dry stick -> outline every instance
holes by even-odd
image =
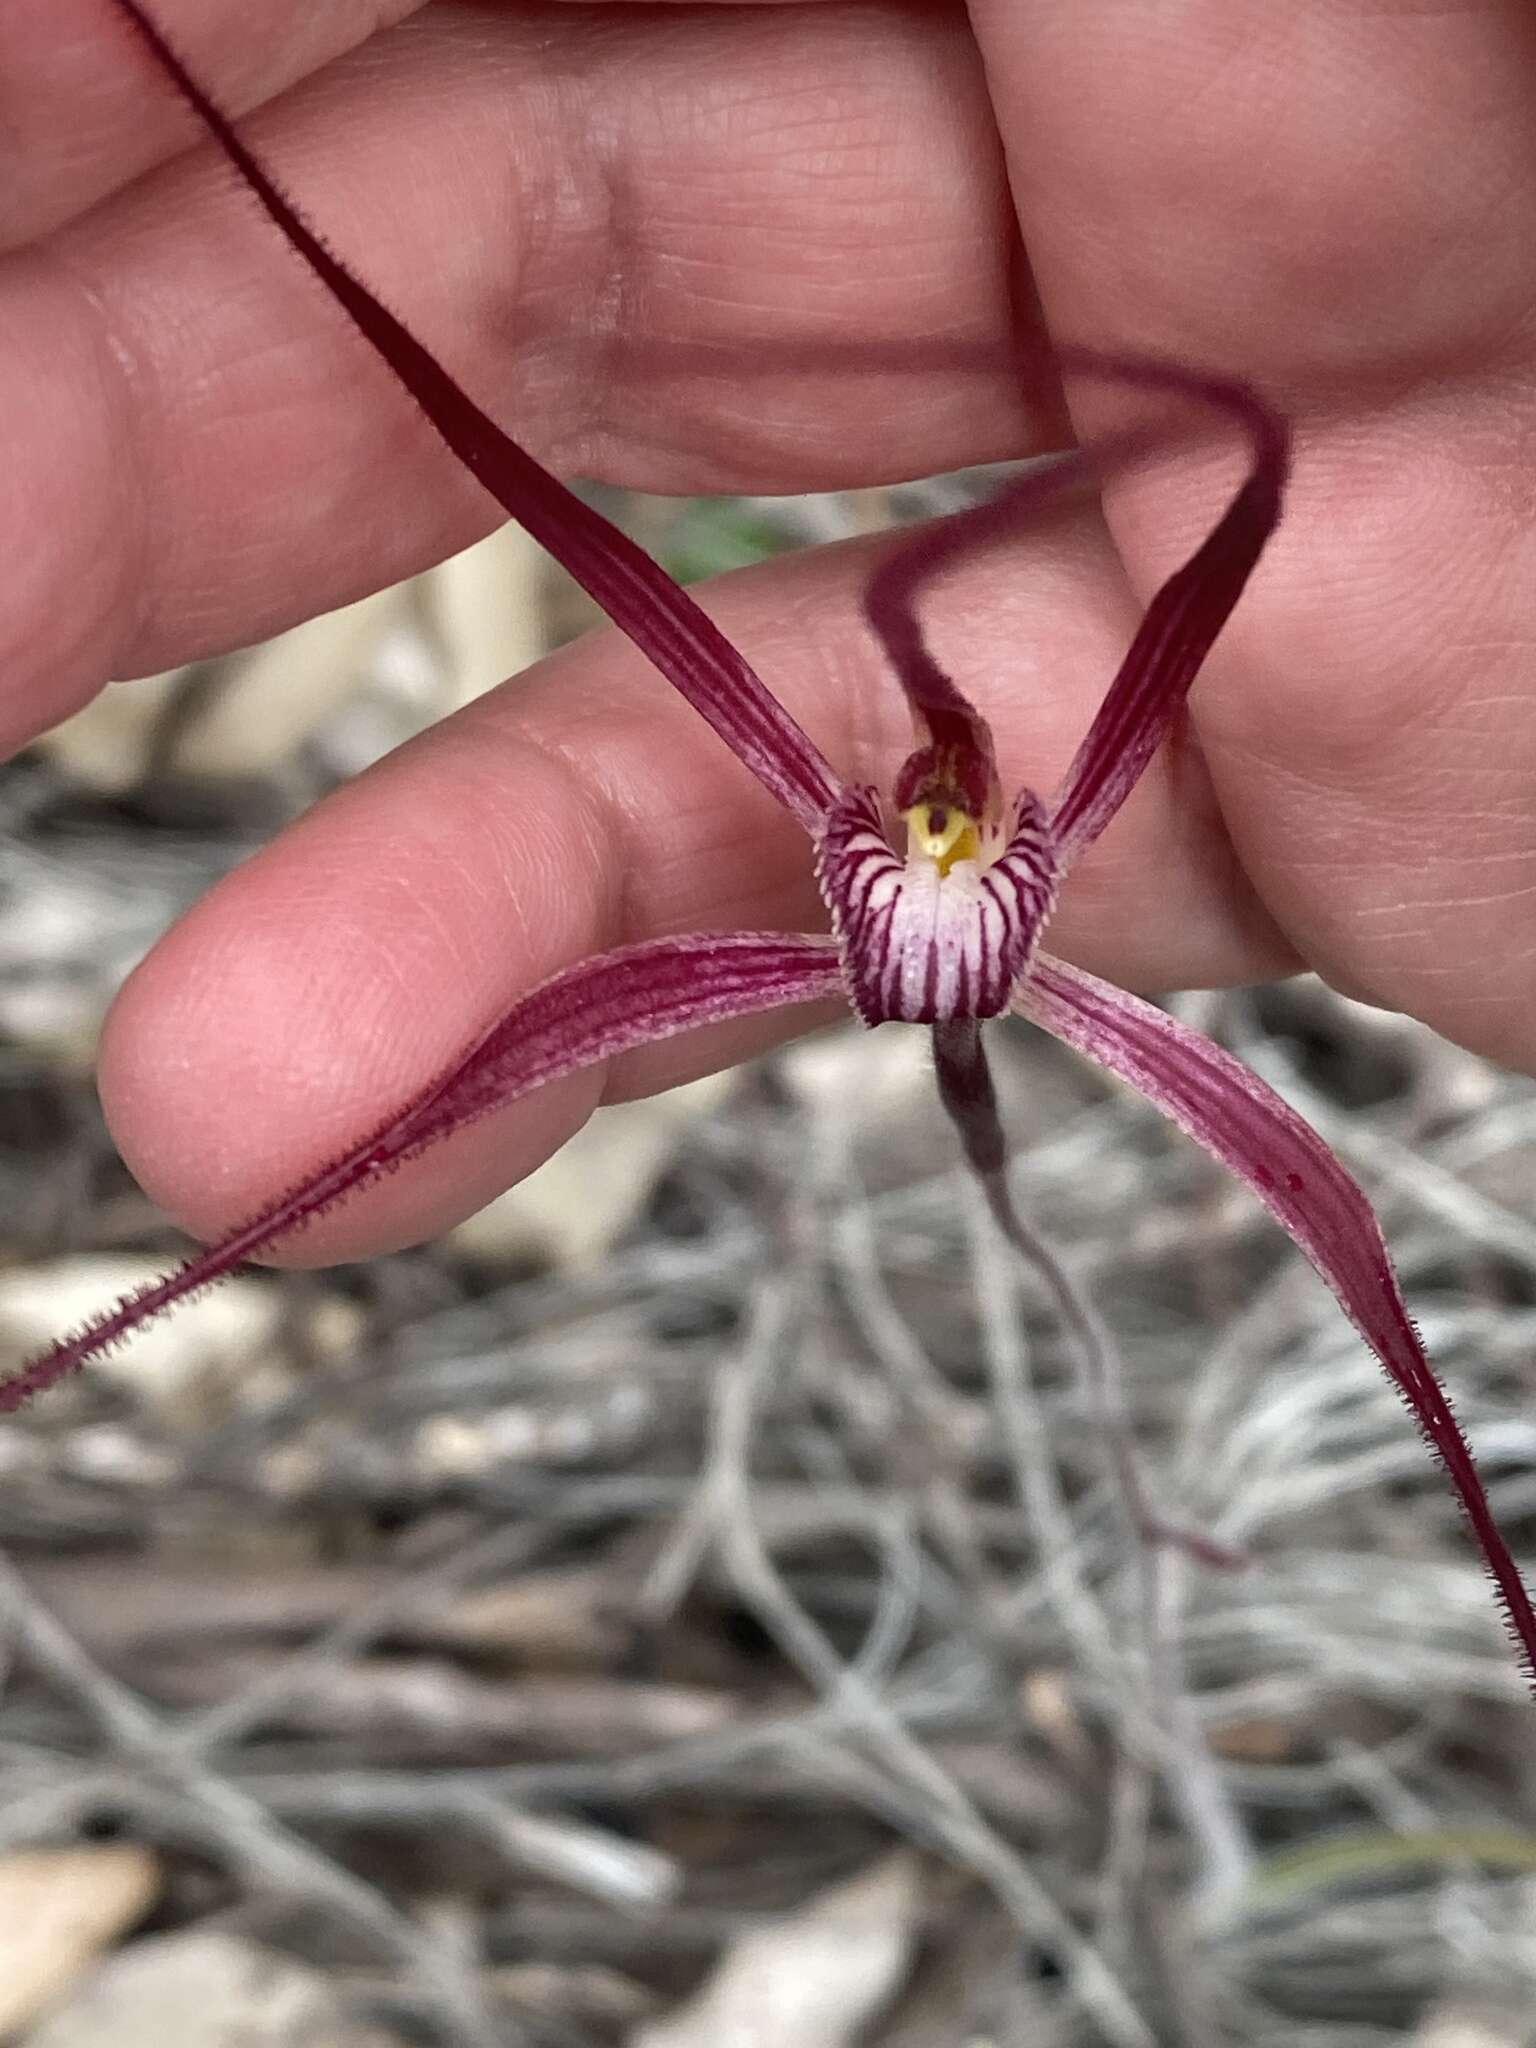
[[[865,1203],[841,1217],[837,1236],[851,1303],[869,1340],[924,1403],[922,1412],[931,1412],[943,1387],[884,1286]],[[1111,1851],[1107,1857],[1095,1934],[1107,1948],[1120,1895],[1129,1888],[1129,1872],[1138,1864],[1150,1814],[1150,1777],[1130,1745],[1122,1745],[1117,1760],[1116,1783],[1112,1801]],[[964,1498],[957,1487],[934,1488],[934,1513],[950,1549],[972,1567],[965,1575],[975,1597],[990,1601],[989,1627],[994,1637],[1015,1640],[1018,1628],[1010,1623],[965,1512]],[[1041,1445],[1049,1438],[1043,1425],[1031,1435]],[[1092,1602],[1084,1579],[1078,1578],[1078,1593]]]
[[[609,1789],[640,1788],[655,1790],[704,1778],[710,1769],[761,1752],[781,1755],[909,1836],[928,1837],[933,1830],[930,1799],[906,1792],[862,1758],[841,1746],[844,1737],[862,1732],[865,1716],[861,1701],[846,1690],[822,1693],[813,1709],[792,1718],[692,1740],[646,1757],[622,1760],[603,1774]],[[869,1688],[883,1680],[909,1639],[921,1575],[916,1544],[902,1516],[894,1527],[891,1515],[857,1494],[842,1508],[840,1517],[862,1528],[883,1548],[888,1564],[880,1576],[876,1610],[850,1670]],[[698,1486],[670,1541],[654,1565],[640,1597],[651,1613],[671,1612],[716,1542],[721,1524],[735,1509],[738,1488],[724,1460],[728,1447],[720,1432],[712,1430]],[[892,1556],[911,1560],[910,1570],[891,1567]],[[857,1499],[866,1511],[855,1518],[849,1512]],[[571,1774],[557,1767],[563,1783]]]
[[[967,1187],[962,1204],[985,1362],[1002,1444],[1011,1468],[1014,1494],[1030,1532],[1040,1564],[1039,1578],[1084,1674],[1093,1677],[1107,1700],[1119,1693],[1122,1658],[1101,1605],[1087,1582],[1079,1533],[1064,1496],[1050,1449],[1050,1429],[1030,1374],[1016,1307],[1016,1261],[997,1228],[989,1205],[978,1189]]]
[[[1027,1259],[1048,1288],[1065,1329],[1079,1389],[1107,1444],[1134,1566],[1133,1635],[1140,1649],[1141,1672],[1130,1695],[1133,1711],[1117,1705],[1121,1734],[1110,1791],[1108,1839],[1099,1874],[1096,1936],[1107,1949],[1118,1926],[1124,1964],[1134,1924],[1142,1920],[1186,2048],[1200,2048],[1216,2038],[1208,1991],[1166,1941],[1166,1917],[1146,1888],[1146,1859],[1152,1815],[1153,1756],[1199,1855],[1198,1896],[1230,1897],[1246,1883],[1252,1860],[1247,1838],[1185,1692],[1163,1566],[1170,1545],[1151,1511],[1131,1433],[1120,1360],[1107,1331],[1054,1252],[1022,1218],[1005,1185],[973,1190],[967,1213],[994,1387],[1023,1492],[1035,1500],[1035,1514],[1050,1529],[1067,1525],[1064,1541],[1075,1555],[1066,1580],[1078,1605],[1108,1627],[1077,1565],[1068,1511],[1044,1446],[1048,1440],[1019,1337],[1010,1251]]]
[[[451,1556],[403,1578],[336,1623],[233,1698],[183,1721],[159,1737],[162,1757],[195,1760],[250,1733],[297,1694],[323,1684],[332,1669],[431,1598],[439,1598],[487,1572],[516,1569],[548,1544],[548,1527],[503,1526],[458,1547]],[[630,1904],[641,1895],[655,1902],[669,1895],[679,1880],[675,1865],[606,1831],[557,1816],[521,1811],[506,1800],[464,1795],[459,1814],[516,1867],[534,1867],[602,1894],[616,1887]]]
[[[1212,1462],[1229,1444],[1222,1418],[1222,1409],[1253,1358],[1291,1332],[1321,1320],[1327,1297],[1310,1285],[1309,1277],[1300,1266],[1287,1262],[1256,1290],[1203,1357],[1181,1417],[1177,1478],[1180,1496],[1195,1492],[1208,1494]],[[1252,1502],[1244,1498],[1233,1503],[1245,1512],[1239,1532],[1244,1541],[1256,1518],[1249,1515]],[[1229,1529],[1231,1515],[1220,1518],[1218,1528]]]
[[[1132,1549],[1139,1595],[1135,1617],[1146,1674],[1148,1707],[1164,1738],[1164,1780],[1203,1856],[1195,1890],[1196,1914],[1242,1892],[1251,1879],[1254,1853],[1188,1694],[1179,1644],[1179,1622],[1185,1607],[1184,1586],[1190,1567],[1233,1569],[1246,1561],[1203,1531],[1172,1524],[1154,1508],[1142,1472],[1127,1400],[1123,1359],[1100,1316],[1052,1248],[1010,1202],[1011,1240],[1016,1250],[1027,1245],[1030,1262],[1049,1289],[1066,1330],[1079,1379],[1106,1443]]]
[[[488,1843],[509,1866],[584,1893],[622,1911],[652,1910],[673,1900],[682,1885],[682,1872],[673,1858],[646,1845],[567,1817],[530,1813],[468,1785],[440,1792],[426,1781],[427,1801],[417,1803],[416,1816],[457,1823],[466,1833]],[[410,1803],[397,1794],[396,1819],[402,1816]]]
[[[1170,1546],[1156,1534],[1168,1525],[1150,1511],[1125,1405],[1123,1382],[1113,1344],[1059,1259],[1023,1221],[1010,1199],[1006,1238],[990,1195],[974,1190],[966,1211],[985,1346],[997,1410],[1012,1457],[1020,1499],[1047,1557],[1056,1560],[1061,1617],[1108,1685],[1122,1730],[1121,1771],[1112,1803],[1112,1839],[1105,1872],[1105,1909],[1139,1860],[1148,1816],[1147,1786],[1135,1784],[1140,1760],[1155,1755],[1201,1861],[1194,1896],[1203,1904],[1230,1897],[1248,1883],[1252,1850],[1185,1688],[1173,1622],[1177,1612],[1166,1577],[1167,1552],[1216,1551],[1203,1536]],[[1014,1265],[1008,1251],[1025,1253],[1049,1287],[1065,1322],[1079,1385],[1105,1436],[1133,1553],[1139,1594],[1135,1622],[1143,1664],[1143,1681],[1129,1714],[1112,1677],[1120,1659],[1105,1614],[1086,1584],[1073,1524],[1048,1451],[1048,1429],[1029,1374],[1014,1305]]]
[[[905,1399],[916,1433],[943,1449],[957,1444],[956,1415],[961,1405],[895,1307],[881,1277],[868,1199],[858,1179],[850,1120],[851,1097],[841,1096],[817,1117],[802,1116],[796,1135],[795,1197],[785,1211],[798,1271],[807,1278],[797,1297],[806,1328],[819,1327],[816,1313],[824,1313],[827,1260],[844,1289],[844,1302],[892,1385]],[[883,1549],[876,1612],[852,1666],[873,1687],[895,1668],[905,1641],[896,1640],[902,1617],[899,1595],[906,1591],[905,1614],[909,1625],[921,1605],[924,1579],[939,1581],[928,1604],[949,1620],[964,1612],[966,1595],[980,1600],[993,1591],[974,1512],[959,1484],[945,1471],[929,1477],[923,1493],[936,1538],[949,1555],[955,1572],[941,1575],[921,1551],[900,1489],[880,1507],[872,1501],[861,1521]]]
[[[877,1684],[895,1670],[910,1639],[922,1601],[923,1564],[907,1507],[895,1498],[878,1504],[841,1469],[840,1517],[870,1537],[882,1555],[883,1567],[878,1577],[875,1610],[854,1664],[868,1684]],[[720,1466],[718,1438],[710,1433],[700,1474],[687,1508],[650,1570],[640,1595],[641,1606],[654,1621],[676,1610],[708,1554],[720,1519],[734,1495],[734,1476]],[[776,1219],[777,1259],[791,1260],[802,1283],[796,1297],[801,1320],[805,1321],[811,1278],[806,1267],[817,1262],[825,1225],[820,1199],[825,1194],[825,1154],[812,1138],[818,1163],[797,1177],[793,1196]],[[817,1727],[830,1718],[824,1707],[804,1724]]]
[[[429,1817],[456,1814],[459,1797],[626,1800],[695,1792],[703,1785],[725,1796],[753,1802],[774,1794],[823,1814],[825,1793],[832,1792],[914,1840],[931,1836],[931,1803],[902,1787],[847,1745],[844,1738],[858,1732],[859,1717],[842,1704],[820,1703],[806,1711],[668,1745],[665,1749],[600,1761],[517,1765],[441,1773],[335,1771],[322,1776],[256,1769],[241,1780],[264,1805],[299,1819],[418,1823]]]
[[[384,1630],[396,1626],[426,1599],[445,1596],[483,1572],[513,1570],[529,1562],[549,1543],[548,1527],[518,1524],[495,1528],[455,1549],[450,1555],[396,1581],[279,1662],[245,1690],[211,1708],[186,1716],[161,1738],[166,1754],[194,1759],[247,1736],[296,1695],[315,1689],[338,1663],[362,1651]]]
[[[1001,1208],[987,1189],[994,1220],[1015,1252],[1027,1260],[1049,1295],[1065,1336],[1080,1398],[1098,1426],[1117,1495],[1123,1532],[1132,1560],[1131,1636],[1141,1655],[1140,1686],[1144,1712],[1165,1737],[1171,1736],[1177,1710],[1178,1673],[1168,1658],[1162,1632],[1160,1550],[1165,1539],[1159,1518],[1154,1515],[1133,1440],[1120,1356],[1099,1316],[1059,1258],[1025,1218],[1003,1182]],[[1099,1876],[1098,1932],[1106,1944],[1117,1920],[1128,1944],[1140,1904],[1150,1910],[1145,1884],[1154,1779],[1146,1752],[1132,1740],[1119,1743],[1108,1803],[1109,1825]],[[1182,1972],[1164,1968],[1162,1975],[1171,1988],[1182,1982]],[[1176,1800],[1182,1772],[1171,1773]]]
[[[1106,1703],[1121,1729],[1110,1801],[1109,1844],[1101,1874],[1095,1934],[1105,1943],[1122,1898],[1128,1908],[1143,1855],[1150,1800],[1145,1762],[1155,1724],[1145,1677],[1127,1693],[1117,1680],[1126,1662],[1108,1617],[1088,1583],[1075,1524],[1060,1487],[1049,1445],[1051,1435],[1035,1389],[1017,1314],[1015,1245],[1004,1234],[987,1191],[970,1187],[965,1210],[985,1354],[996,1408],[1010,1456],[1019,1504],[1033,1530],[1054,1604],[1080,1659],[1096,1676]],[[1131,1515],[1131,1539],[1145,1568],[1144,1524]]]
[[[828,1746],[828,1737],[861,1730],[866,1716],[861,1701],[893,1665],[907,1639],[920,1592],[920,1556],[905,1515],[879,1508],[856,1487],[840,1496],[840,1520],[858,1508],[854,1521],[880,1544],[887,1564],[880,1576],[876,1612],[849,1672],[858,1683],[858,1695],[824,1689],[818,1709],[783,1728],[782,1746],[827,1781],[907,1833],[927,1838],[933,1831],[930,1791],[907,1795],[854,1755]],[[650,1581],[652,1602],[670,1604],[677,1599],[722,1525],[730,1523],[745,1485],[743,1456],[731,1435],[712,1427],[697,1491],[668,1551],[660,1558]],[[777,1265],[794,1271],[793,1301],[802,1323],[813,1280],[819,1280],[825,1233],[824,1210],[830,1184],[838,1183],[844,1148],[826,1142],[828,1125],[817,1125],[809,1136],[813,1162],[794,1177],[792,1197],[777,1212],[773,1225],[783,1241]],[[704,1740],[717,1750],[725,1746],[715,1737]],[[915,1703],[906,1703],[907,1715],[919,1711]]]
[[[1344,1779],[1380,1817],[1386,1833],[1400,1836],[1435,1830],[1437,1816],[1429,1803],[1406,1786],[1380,1757],[1347,1736],[1335,1736],[1326,1744]],[[1452,1850],[1445,1860],[1436,1915],[1448,1926],[1453,1941],[1470,1934],[1472,1952],[1485,1939],[1475,1910],[1481,1876],[1480,1862],[1472,1844],[1461,1855]]]
[[[852,1095],[838,1093],[825,1116],[806,1120],[812,1157],[811,1178],[823,1196],[825,1219],[823,1242],[832,1251],[832,1268],[859,1334],[910,1412],[915,1430],[939,1453],[940,1464],[924,1474],[924,1499],[933,1539],[941,1547],[960,1590],[980,1605],[997,1605],[997,1591],[964,1487],[953,1476],[954,1457],[963,1438],[964,1405],[936,1368],[898,1309],[884,1280],[869,1197],[859,1177],[851,1121]]]
[[[830,1242],[843,1295],[860,1335],[908,1406],[915,1424],[944,1450],[955,1442],[958,1401],[940,1376],[893,1300],[882,1274],[868,1197],[855,1181],[850,1162],[848,1195],[831,1223]],[[965,1490],[945,1468],[929,1472],[924,1485],[925,1503],[935,1542],[941,1546],[958,1585],[998,1619],[1000,1596]]]
[[[467,2048],[495,2048],[499,2038],[486,2016],[476,1988],[454,1958],[392,1907],[383,1895],[281,1827],[257,1801],[198,1764],[166,1753],[163,1732],[155,1715],[135,1695],[99,1667],[32,1593],[6,1558],[0,1556],[0,1599],[8,1606],[21,1644],[36,1667],[77,1702],[127,1759],[167,1770],[169,1787],[155,1787],[151,1815],[171,1812],[166,1798],[183,1800],[183,1824],[195,1827],[199,1819],[231,1862],[275,1888],[325,1905],[408,1968],[432,2002],[454,2025]]]
[[[1116,2048],[1154,2048],[1155,2036],[1118,1979],[1022,1861],[988,1825],[957,1784],[912,1737],[892,1710],[843,1659],[790,1592],[769,1557],[754,1525],[748,1467],[752,1426],[760,1393],[793,1324],[793,1279],[782,1275],[759,1283],[752,1302],[745,1343],[719,1374],[711,1418],[718,1513],[714,1543],[739,1595],[810,1682],[851,1711],[861,1740],[908,1788],[924,1796],[926,1829],[954,1858],[986,1881],[1028,1937],[1063,1956],[1069,1966],[1074,1990]]]
[[[1105,1638],[1105,1618],[1087,1593],[1068,1515],[1038,1426],[1019,1428],[1019,1402],[1033,1397],[1012,1317],[1013,1286],[997,1255],[999,1238],[1035,1273],[1054,1302],[1088,1412],[1096,1416],[1106,1443],[1140,1583],[1136,1627],[1143,1653],[1142,1696],[1135,1719],[1119,1714],[1125,1739],[1114,1801],[1106,1903],[1142,1862],[1150,1807],[1150,1785],[1136,1782],[1150,1756],[1161,1755],[1176,1800],[1192,1777],[1203,1781],[1199,1798],[1185,1806],[1192,1833],[1205,1852],[1207,1880],[1220,1885],[1247,1869],[1247,1842],[1221,1791],[1220,1780],[1184,1693],[1181,1670],[1167,1652],[1158,1553],[1173,1547],[1213,1565],[1232,1565],[1236,1557],[1198,1533],[1176,1528],[1153,1511],[1141,1473],[1126,1399],[1123,1367],[1108,1332],[1053,1250],[1023,1218],[1013,1198],[996,1094],[980,1030],[975,1024],[937,1026],[933,1038],[938,1086],[976,1182],[969,1208],[973,1261],[986,1261],[991,1273],[978,1273],[996,1395],[1021,1478],[1051,1534],[1060,1540],[1063,1585],[1078,1615],[1089,1617],[1094,1646]],[[977,1190],[989,1213],[990,1227],[978,1215]],[[1145,1742],[1141,1723],[1149,1721],[1156,1743]]]

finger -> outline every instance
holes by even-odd
[[[170,99],[146,103],[137,71],[123,63],[124,31],[108,0],[10,0],[0,18],[0,130],[7,144],[7,180],[0,192],[0,253],[44,235],[189,146],[189,131]],[[330,0],[321,8],[302,0],[262,0],[259,11],[238,0],[157,0],[156,19],[177,46],[197,47],[199,76],[227,110],[241,116],[420,7],[424,0]],[[726,0],[726,4],[805,4],[805,0]],[[572,4],[602,4],[602,0],[572,0]]]
[[[1536,961],[1527,909],[1536,891],[1536,730],[1527,714],[1536,605],[1536,525],[1529,450],[1536,441],[1536,245],[1528,231],[1536,196],[1536,16],[1516,0],[1430,10],[1313,0],[1256,19],[1211,0],[1156,13],[1122,0],[1086,15],[1037,0],[975,0],[977,21],[1038,291],[1054,329],[1114,348],[1150,348],[1254,378],[1299,415],[1298,461],[1284,529],[1190,701],[1213,784],[1246,868],[1298,951],[1355,994],[1411,1011],[1467,1045],[1517,1064],[1536,1067]],[[1145,597],[1200,534],[1208,485],[1187,465],[1178,481],[1136,482],[1113,498],[1113,520],[1135,587]]]
[[[106,0],[10,0],[0,15],[0,131],[6,141],[6,178],[0,189],[0,253],[47,233],[189,145],[187,124],[169,99],[146,100],[137,69],[125,63],[123,24]],[[306,0],[200,0],[161,0],[157,12],[168,34],[196,41],[204,74],[224,105],[239,115],[270,98],[421,4],[421,0],[330,0],[318,9]]]
[[[264,110],[251,125],[257,144],[312,218],[492,408],[554,465],[666,490],[790,487],[874,480],[1010,450],[1029,439],[1014,377],[998,366],[1007,329],[1005,198],[973,50],[954,20],[926,9],[719,9],[640,19],[561,8],[424,12]],[[0,511],[0,548],[17,566],[0,597],[0,670],[9,680],[12,738],[70,710],[107,675],[140,673],[250,639],[424,565],[491,523],[487,503],[208,149],[180,159],[71,229],[0,266],[0,386],[23,393]],[[851,371],[837,352],[852,336],[866,353],[887,345],[885,370]],[[991,343],[990,374],[955,376],[954,350]],[[937,334],[942,367],[909,373],[903,363]]]
[[[616,635],[577,644],[451,719],[337,793],[209,895],[149,956],[118,999],[102,1050],[101,1087],[116,1136],[145,1187],[204,1234],[229,1225],[339,1151],[423,1085],[528,987],[584,955],[646,936],[705,929],[825,929],[806,838]],[[932,604],[937,649],[994,719],[1004,777],[1050,786],[1065,766],[1130,629],[1132,613],[1116,562],[1096,521],[1083,514],[1044,544],[955,573]],[[1117,852],[1078,871],[1051,942],[1116,978],[1246,979],[1293,964],[1247,897],[1210,805],[1197,752],[1170,749],[1127,805]],[[862,541],[763,566],[707,588],[710,609],[849,775],[886,782],[911,741],[905,704],[866,636],[858,600],[875,544]],[[786,1027],[765,1021],[677,1041],[565,1083],[464,1133],[310,1231],[287,1255],[309,1261],[360,1254],[440,1230],[522,1175],[569,1135],[598,1099],[664,1087],[760,1048]]]
[[[1118,0],[1087,13],[1043,0],[970,0],[1037,278],[1060,319],[1091,323],[1107,347],[1136,340],[1188,360],[1221,345],[1259,382],[1383,400],[1426,373],[1460,373],[1473,346],[1485,362],[1528,316],[1535,253],[1527,202],[1536,153],[1530,109],[1536,74],[1536,18],[1521,0],[1474,0],[1434,10],[1356,0],[1310,0],[1256,17],[1206,0],[1159,12]]]

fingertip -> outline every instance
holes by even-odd
[[[107,1020],[98,1067],[102,1103],[125,1160],[149,1194],[202,1238],[219,1235],[352,1147],[429,1083],[531,984],[604,943],[611,904],[602,846],[557,765],[533,753],[490,757],[470,722],[450,721],[347,786],[219,884],[158,943],[123,987]],[[277,1263],[316,1264],[371,1254],[432,1235],[472,1212],[554,1150],[591,1112],[603,1083],[601,1072],[574,1077],[452,1138],[274,1251]]]

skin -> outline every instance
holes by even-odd
[[[1003,373],[1000,357],[1021,304],[1032,354],[1047,334],[1244,374],[1293,414],[1299,457],[1285,525],[1195,690],[1189,722],[1071,882],[1051,948],[1132,988],[1214,985],[1312,967],[1349,993],[1414,1014],[1463,1044],[1536,1073],[1536,236],[1536,17],[1525,0],[1301,0],[1256,14],[1224,0],[971,0],[645,8],[353,0],[161,0],[160,18],[310,218],[487,406],[554,468],[665,492],[858,486],[1053,445],[1115,417],[1104,392]],[[492,512],[249,201],[102,0],[16,0],[0,14],[0,130],[20,171],[0,199],[0,391],[13,395],[0,497],[0,739],[14,749],[104,684],[244,643],[418,569],[488,529]],[[372,1124],[537,979],[601,947],[685,928],[823,928],[804,837],[624,641],[600,634],[558,654],[341,789],[185,916],[128,982],[106,1029],[100,1084],[115,1134],[146,1187],[202,1234],[230,1223]],[[994,722],[1005,781],[1054,786],[1108,681],[1143,600],[1206,528],[1236,472],[1236,450],[1213,435],[956,574],[926,606],[937,648]],[[862,541],[721,579],[702,597],[843,773],[886,780],[910,741],[900,697],[858,620]],[[719,1030],[571,1080],[469,1131],[307,1233],[295,1259],[349,1257],[435,1232],[537,1163],[602,1099],[663,1086],[760,1046],[799,1019]],[[676,348],[703,339],[734,351],[722,376]],[[996,367],[961,374],[950,344],[979,344]],[[907,372],[867,359],[882,342],[913,349]]]

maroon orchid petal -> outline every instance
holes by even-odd
[[[542,983],[509,1011],[441,1078],[364,1140],[169,1275],[103,1314],[0,1385],[0,1412],[8,1412],[148,1321],[302,1228],[352,1194],[478,1119],[557,1079],[637,1047],[725,1020],[844,993],[834,942],[817,936],[740,933],[667,938],[627,947],[569,969]]]
[[[776,799],[809,831],[814,831],[842,787],[839,779],[807,736],[710,618],[660,566],[599,513],[582,502],[473,403],[432,355],[315,236],[244,145],[230,122],[188,72],[138,0],[116,0],[275,223],[416,401],[451,450],[495,499],[557,560],[701,715]]]
[[[832,812],[817,848],[817,874],[843,952],[848,989],[864,1022],[934,1022],[1001,1015],[1026,967],[1054,898],[1054,875],[1042,806],[1027,794],[1018,803],[1012,834],[994,847],[977,846],[978,857],[933,857],[916,845],[905,862],[894,852],[885,834],[874,789],[848,790]]]
[[[870,577],[862,599],[866,616],[910,705],[919,734],[928,739],[902,766],[893,792],[900,814],[938,806],[979,821],[1002,810],[991,729],[929,651],[914,605],[922,590],[948,567],[1086,484],[1092,472],[1081,451],[1070,451],[1014,480],[992,499],[924,527],[888,550]]]
[[[996,539],[1015,535],[1024,524],[1089,485],[1104,468],[1115,466],[1151,446],[1152,436],[1144,429],[1108,438],[1091,449],[1071,449],[1029,468],[986,501],[923,526],[888,549],[869,579],[863,598],[864,612],[914,712],[932,732],[936,743],[966,743],[990,756],[991,741],[986,723],[932,656],[915,611],[917,597],[943,572]]]
[[[1528,1674],[1536,1677],[1536,1612],[1496,1521],[1465,1439],[1408,1316],[1377,1220],[1366,1197],[1321,1138],[1280,1097],[1232,1056],[1146,1002],[1053,959],[1039,957],[1015,1004],[1022,1014],[1126,1080],[1251,1187],[1318,1270],[1399,1389],[1436,1454],[1445,1465],[1491,1574]]]
[[[1052,825],[1063,868],[1104,830],[1171,729],[1199,669],[1237,601],[1279,519],[1290,460],[1289,426],[1247,387],[1235,381],[1198,375],[1171,365],[1130,361],[1078,349],[1061,352],[1063,368],[1139,388],[1193,398],[1228,412],[1242,424],[1253,446],[1251,471],[1211,535],[1153,597],[1120,670],[1066,776],[1053,808]]]

